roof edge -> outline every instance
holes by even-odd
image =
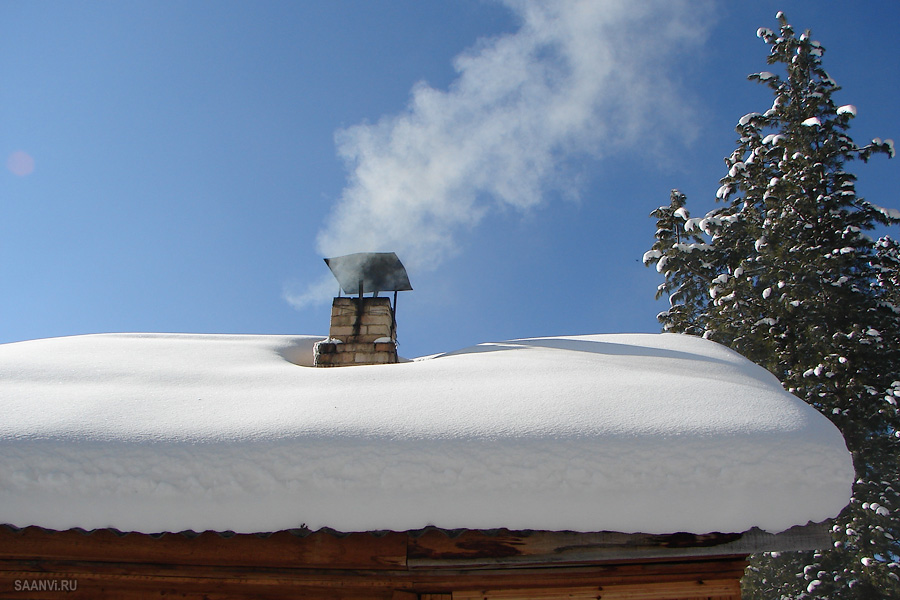
[[[341,532],[331,529],[298,529],[267,533],[236,534],[232,532],[129,533],[111,529],[54,531],[37,527],[18,528],[8,525],[0,525],[0,557],[15,557],[29,545],[48,550],[58,558],[78,559],[88,552],[93,560],[103,560],[106,553],[118,554],[124,547],[136,561],[164,551],[174,562],[197,560],[206,547],[218,555],[227,555],[237,562],[265,547],[317,548],[313,562],[324,561],[323,566],[361,543],[370,550],[366,557],[382,567],[402,565],[409,569],[488,568],[499,566],[570,565],[630,561],[681,560],[743,556],[763,552],[809,550],[829,547],[832,542],[827,523],[810,523],[775,534],[756,529],[740,533],[691,533],[655,534],[608,532],[477,530],[446,530],[433,527],[412,531]],[[320,557],[322,543],[334,551]]]

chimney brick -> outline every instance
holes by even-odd
[[[328,341],[319,342],[315,348],[315,365],[323,367],[397,363],[396,336],[393,311],[389,298],[362,297],[362,314],[357,314],[360,304],[360,298],[339,297],[333,300],[332,315]],[[384,338],[389,338],[391,342],[374,342]],[[340,340],[340,344],[330,340]]]

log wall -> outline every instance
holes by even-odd
[[[745,567],[744,555],[617,558],[607,539],[604,559],[588,556],[583,549],[573,552],[572,545],[604,545],[598,534],[535,532],[449,532],[437,531],[338,534],[334,532],[280,532],[268,535],[223,535],[219,533],[149,535],[108,530],[56,532],[33,527],[21,529],[0,526],[0,598],[59,599],[111,599],[176,598],[216,600],[233,599],[268,599],[491,600],[582,598],[633,600],[739,600],[739,580]],[[662,550],[687,543],[672,536],[630,536],[632,545]],[[714,547],[734,542],[714,537],[695,536],[693,543]]]

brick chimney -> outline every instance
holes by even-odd
[[[398,291],[412,290],[405,268],[394,253],[359,253],[325,260],[345,293],[358,293],[357,298],[337,296],[333,302],[329,338],[315,345],[315,367],[327,367],[398,363],[395,314]],[[388,297],[378,297],[379,291],[394,291],[393,307]],[[363,295],[370,292],[374,295],[368,298]]]
[[[315,348],[315,365],[324,367],[357,365],[388,364],[396,363],[398,359],[397,355],[394,313],[389,297],[365,297],[359,298],[337,297],[333,301],[329,339],[318,343]]]

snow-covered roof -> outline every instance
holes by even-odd
[[[0,522],[20,526],[103,528],[148,532],[194,530],[261,532],[308,526],[350,531],[419,529],[423,526],[663,533],[743,532],[755,526],[771,532],[835,516],[848,501],[854,469],[840,433],[826,418],[784,390],[772,375],[718,344],[696,338],[671,334],[598,335],[515,340],[478,346],[401,364],[312,369],[312,346],[321,337],[169,334],[102,334],[0,344]]]

